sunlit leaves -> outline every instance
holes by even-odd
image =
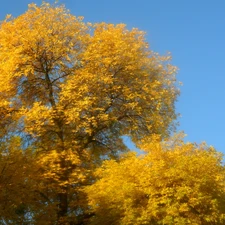
[[[178,144],[172,141],[166,143],[161,143],[156,140],[151,143],[146,143],[144,148],[149,151],[144,155],[139,157],[134,154],[129,154],[118,162],[114,161],[106,161],[101,168],[97,170],[96,175],[99,179],[94,185],[86,188],[89,198],[89,204],[97,215],[93,220],[93,224],[223,224],[225,219],[224,196],[225,198],[224,184],[225,178],[224,169],[221,162],[222,156],[212,148],[203,144],[199,146],[189,143],[185,144],[180,140]]]
[[[29,205],[30,217],[36,223],[41,224],[45,221],[64,220],[68,223],[78,217],[85,217],[87,208],[85,194],[81,191],[83,186],[92,184],[95,180],[92,173],[95,168],[99,166],[104,159],[112,158],[117,159],[126,148],[121,138],[124,134],[131,136],[132,140],[139,143],[146,135],[155,134],[161,134],[161,138],[168,137],[173,127],[173,121],[176,117],[174,106],[179,91],[176,87],[176,68],[170,64],[170,56],[160,56],[149,49],[144,32],[137,29],[128,30],[124,24],[117,25],[102,23],[94,24],[84,23],[82,17],[74,17],[64,6],[52,5],[44,1],[40,7],[34,4],[30,4],[27,12],[16,18],[9,16],[0,24],[0,134],[1,142],[5,143],[15,137],[19,137],[21,142],[18,152],[32,150],[32,156],[35,162],[32,168],[32,191],[26,190],[30,197],[35,200]],[[21,179],[30,180],[31,178],[21,176]]]

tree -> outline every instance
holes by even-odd
[[[163,143],[156,138],[147,139],[141,148],[147,153],[137,157],[135,153],[130,153],[126,155],[118,162],[114,160],[105,161],[102,166],[95,172],[98,179],[96,183],[86,188],[91,208],[95,214],[90,224],[119,224],[124,225],[133,224],[137,225],[146,224],[180,224],[178,225],[187,224],[224,224],[225,220],[225,191],[224,186],[225,178],[224,167],[222,163],[222,154],[215,151],[215,149],[204,144],[198,145],[190,143],[185,143],[179,139],[175,141],[171,140]]]
[[[39,193],[39,201],[32,209],[33,224],[46,220],[47,214],[59,224],[75,224],[85,218],[87,209],[85,193],[81,191],[83,186],[94,183],[92,172],[105,158],[117,158],[126,148],[120,136],[129,135],[135,143],[147,135],[157,133],[164,137],[168,136],[173,128],[173,122],[176,117],[174,106],[178,92],[175,82],[176,68],[169,64],[170,56],[160,56],[149,49],[144,37],[144,33],[136,29],[128,30],[124,24],[115,25],[103,23],[97,24],[83,23],[82,18],[71,15],[65,7],[44,3],[39,7],[34,4],[29,5],[28,11],[16,18],[8,17],[1,23],[0,32],[0,102],[1,122],[0,137],[2,143],[6,143],[12,138],[20,137],[21,141],[21,149],[25,152],[29,149],[35,155],[36,168],[36,189],[26,194]]]
[[[0,218],[1,224],[12,224],[12,220],[14,224],[29,224],[29,220],[28,218],[31,211],[31,202],[33,203],[34,199],[32,198],[36,195],[32,194],[27,195],[27,193],[33,193],[33,182],[34,168],[34,159],[30,151],[22,151],[20,145],[21,145],[19,137],[15,137],[5,143],[1,143],[0,146],[0,199],[1,203],[0,210]]]

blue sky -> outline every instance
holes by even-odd
[[[150,44],[151,50],[164,54],[171,51],[173,58],[172,63],[179,68],[177,79],[184,84],[180,87],[181,94],[176,105],[177,112],[181,114],[179,130],[183,130],[187,135],[186,141],[197,142],[205,141],[210,145],[214,145],[216,149],[225,153],[225,120],[225,12],[225,0],[219,0],[215,1],[209,0],[190,0],[186,1],[176,0],[115,0],[111,1],[107,0],[59,0],[59,3],[65,4],[72,14],[79,16],[84,16],[86,22],[96,22],[123,23],[127,24],[128,28],[136,27],[147,32],[147,40]],[[27,10],[27,5],[32,2],[40,4],[42,0],[8,0],[1,3],[0,14],[0,19],[4,18],[6,14],[11,14],[14,16],[18,16]]]

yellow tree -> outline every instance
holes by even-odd
[[[24,151],[28,148],[33,150],[39,166],[37,177],[38,187],[43,207],[47,207],[58,224],[76,223],[77,218],[85,217],[85,203],[86,199],[80,188],[93,182],[91,170],[102,162],[102,158],[117,157],[120,152],[126,150],[121,138],[124,135],[129,135],[135,142],[148,135],[156,133],[166,137],[173,127],[173,121],[176,117],[174,106],[178,91],[175,85],[175,78],[176,68],[169,64],[170,56],[160,56],[150,50],[143,33],[137,29],[128,30],[124,24],[115,25],[102,23],[98,24],[85,24],[80,17],[73,16],[62,6],[52,5],[44,3],[39,7],[34,4],[29,5],[28,11],[16,18],[7,17],[1,24],[0,31],[0,104],[2,123],[0,137],[3,142],[11,137],[18,136],[22,139],[21,146]]]
[[[180,138],[176,141],[172,140],[162,143],[156,138],[146,140],[142,147],[146,154],[140,156],[130,153],[126,155],[118,162],[114,160],[109,160],[104,162],[102,167],[96,170],[96,175],[98,178],[97,182],[91,186],[86,188],[86,192],[88,193],[89,203],[95,215],[90,224],[119,224],[124,225],[133,224],[137,225],[146,224],[166,224],[171,225],[177,224],[181,225],[192,224],[225,224],[225,175],[224,167],[222,163],[222,155],[213,148],[202,144],[198,146],[191,143],[184,143]]]
[[[26,224],[30,221],[29,216],[31,209],[31,201],[33,206],[36,204],[33,204],[36,194],[33,188],[32,175],[34,175],[35,162],[33,157],[31,151],[23,151],[21,148],[21,140],[19,137],[15,137],[8,140],[5,143],[1,142],[0,147],[0,199],[1,203],[0,208],[0,218],[1,224],[12,224],[12,220],[16,224]]]

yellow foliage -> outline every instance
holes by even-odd
[[[104,23],[92,24],[82,22],[83,18],[74,16],[63,6],[52,5],[44,1],[40,7],[34,4],[30,4],[27,11],[17,18],[7,15],[5,20],[1,22],[0,29],[0,141],[4,142],[15,136],[20,136],[22,144],[21,150],[32,149],[36,162],[33,170],[36,174],[33,185],[36,200],[38,195],[41,200],[36,201],[32,209],[33,220],[40,224],[53,218],[58,221],[68,217],[68,221],[80,213],[85,214],[87,208],[85,196],[82,200],[77,196],[83,196],[81,190],[84,185],[94,182],[91,170],[99,165],[104,158],[118,158],[120,152],[126,150],[121,135],[130,135],[134,141],[138,141],[148,135],[156,133],[161,134],[162,138],[168,136],[173,127],[173,121],[176,117],[174,103],[179,92],[175,84],[176,67],[170,65],[170,56],[160,56],[149,49],[143,32],[136,29],[128,30],[124,24],[113,25]]]
[[[225,209],[224,205],[225,193],[224,185],[225,177],[224,168],[221,161],[223,156],[214,149],[203,144],[198,146],[191,143],[183,143],[182,140],[169,140],[165,143],[161,143],[153,138],[153,142],[145,143],[144,147],[147,153],[141,156],[137,156],[134,154],[128,154],[118,162],[111,160],[105,161],[102,167],[96,170],[96,175],[98,178],[97,182],[91,186],[85,188],[88,195],[89,203],[96,215],[93,219],[92,224],[161,224],[224,224],[225,220]]]
[[[35,173],[34,168],[36,168],[34,158],[30,150],[22,151],[21,146],[21,138],[15,137],[5,142],[1,142],[0,149],[0,203],[0,217],[1,221],[5,221],[5,223],[10,224],[12,220],[16,224],[21,224],[26,221],[27,221],[26,214],[29,214],[35,204],[34,199],[35,194],[33,191],[33,187],[34,183],[32,177]]]

